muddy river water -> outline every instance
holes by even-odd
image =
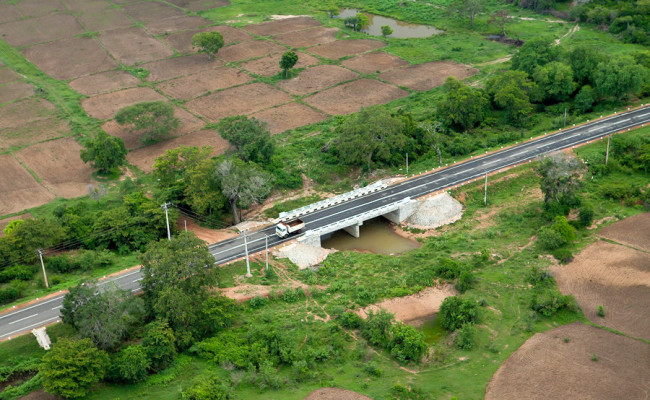
[[[364,222],[360,229],[360,238],[355,238],[345,231],[336,231],[327,239],[323,238],[322,243],[322,247],[340,250],[348,250],[367,251],[375,253],[388,254],[397,254],[406,251],[418,248],[422,245],[419,242],[403,238],[392,231],[389,226],[391,223],[382,217],[378,217]]]

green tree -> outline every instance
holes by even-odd
[[[490,14],[490,18],[487,23],[490,24],[494,24],[500,28],[501,32],[501,36],[506,37],[506,29],[505,31],[506,26],[510,21],[510,14],[509,10],[503,9],[498,10],[492,14]]]
[[[173,331],[167,322],[159,321],[150,322],[145,328],[145,332],[142,341],[142,345],[151,361],[151,370],[155,372],[166,368],[173,360],[176,356],[177,352],[175,343],[176,339]]]
[[[196,213],[210,217],[217,217],[221,215],[221,210],[226,206],[227,202],[221,191],[220,183],[218,178],[214,173],[216,160],[210,159],[206,159],[201,161],[196,165],[185,171],[186,175],[184,194],[185,201]]]
[[[454,125],[459,127],[464,131],[474,127],[485,119],[489,106],[489,99],[485,92],[479,89],[475,89],[461,83],[454,77],[448,77],[443,87],[444,97],[438,104],[438,113],[446,120],[449,125]]]
[[[386,37],[391,35],[393,33],[393,29],[389,26],[387,25],[383,25],[385,26],[381,26],[381,30],[382,36]]]
[[[108,355],[104,351],[97,349],[89,339],[75,340],[60,338],[43,357],[39,370],[43,377],[43,388],[49,393],[66,398],[81,398],[86,396],[93,385],[97,383],[104,377],[109,361]]]
[[[228,141],[233,147],[239,158],[245,161],[251,161],[262,165],[269,162],[275,150],[274,142],[267,127],[266,123],[255,118],[249,118],[242,115],[225,117],[218,123],[217,128],[221,136]]]
[[[222,295],[219,294],[210,296],[201,304],[201,316],[200,318],[201,324],[205,325],[204,329],[206,333],[213,333],[218,332],[232,325],[240,309],[239,305],[233,300]]]
[[[391,334],[389,346],[392,356],[396,358],[401,362],[412,361],[418,362],[426,353],[428,347],[424,339],[424,334],[411,326],[400,322],[393,325],[390,330]]]
[[[145,348],[141,345],[130,345],[120,350],[118,354],[113,359],[109,368],[109,375],[116,380],[127,383],[133,383],[142,381],[146,378],[151,368],[151,360]]]
[[[484,10],[485,6],[485,0],[455,0],[448,6],[447,11],[450,14],[456,14],[462,17],[465,17],[469,19],[471,27],[474,28],[474,23],[476,16]]]
[[[270,193],[271,188],[270,175],[253,164],[247,164],[238,159],[227,159],[218,164],[215,172],[220,182],[222,193],[229,203],[232,211],[235,224],[242,222],[237,208],[248,208],[253,204],[260,201]]]
[[[112,170],[125,164],[127,151],[122,139],[109,135],[101,130],[93,139],[89,140],[83,145],[86,147],[80,150],[80,156],[84,163],[90,162],[93,167],[104,173],[108,173]]]
[[[508,121],[516,125],[521,125],[527,118],[533,109],[531,102],[530,95],[535,89],[535,84],[528,79],[528,75],[522,71],[506,71],[495,76],[487,82],[486,89],[496,107],[505,111]]]
[[[573,79],[573,72],[569,66],[561,62],[553,61],[536,68],[533,74],[533,78],[543,95],[542,99],[545,101],[560,102],[569,99],[572,94],[575,90],[577,85]]]
[[[174,116],[175,110],[174,106],[167,102],[159,101],[153,102],[143,102],[122,108],[115,116],[115,121],[121,125],[128,125],[132,133],[140,134],[140,141],[147,144],[156,142],[165,138],[174,130],[179,126],[179,119]]]
[[[17,225],[5,236],[0,238],[0,259],[6,262],[21,263],[30,263],[34,261],[38,258],[37,250],[51,247],[61,242],[65,237],[65,233],[61,226],[55,222],[44,218],[37,218],[35,219],[28,219]]]
[[[607,97],[612,97],[620,100],[631,94],[640,90],[642,85],[648,78],[648,70],[639,64],[630,56],[617,56],[609,59],[608,61],[599,63],[594,74],[594,85],[597,92],[600,96]]]
[[[554,153],[541,160],[536,170],[541,178],[540,183],[541,189],[545,196],[545,204],[556,203],[563,205],[571,205],[575,204],[577,191],[581,187],[580,174],[582,166],[579,160],[573,155],[562,153]]]
[[[551,251],[559,248],[567,244],[567,242],[564,238],[561,233],[554,229],[550,226],[545,226],[540,228],[537,235],[537,240],[540,245],[543,249]]]
[[[474,301],[456,296],[452,296],[446,298],[441,304],[438,317],[443,327],[448,330],[451,331],[457,330],[467,323],[474,323],[478,318],[478,306]]]
[[[536,67],[545,65],[550,62],[556,60],[559,56],[559,49],[554,45],[553,40],[549,38],[539,37],[530,40],[522,45],[512,58],[512,69],[524,71],[529,75],[533,75]]]
[[[10,221],[4,229],[3,231],[5,235],[9,235],[15,228],[23,222],[25,221],[21,219],[16,219],[11,221]]]
[[[184,193],[188,184],[188,173],[196,168],[210,158],[212,148],[208,146],[196,147],[182,146],[174,149],[168,150],[162,155],[155,159],[153,167],[153,176],[156,181],[158,193],[158,197],[173,202],[183,202],[184,198]]]
[[[579,46],[568,52],[568,58],[569,64],[574,72],[574,76],[579,85],[593,84],[595,72],[599,63],[605,61],[605,58],[595,47]]]
[[[344,25],[351,28],[355,31],[360,31],[369,25],[369,19],[364,13],[358,13],[354,16],[345,18],[344,21]]]
[[[383,308],[379,312],[375,313],[371,310],[369,312],[366,320],[361,329],[362,337],[368,341],[372,346],[378,346],[383,348],[387,347],[390,341],[390,335],[392,324],[394,320],[394,315],[385,311]]]
[[[199,53],[206,53],[209,61],[218,53],[219,49],[224,46],[224,40],[221,33],[213,31],[214,32],[203,32],[195,34],[192,38],[192,44],[193,48],[197,48]]]
[[[298,61],[298,55],[292,51],[288,51],[283,54],[279,63],[280,68],[283,70],[283,75],[285,78],[288,77],[289,71],[291,69],[295,66]]]
[[[189,388],[183,391],[181,395],[181,400],[229,400],[233,398],[232,389],[226,384],[218,379],[217,377],[212,376],[206,379],[202,379]]]
[[[575,228],[570,224],[565,216],[555,216],[554,221],[552,228],[560,234],[568,244],[576,239]]]
[[[337,145],[340,160],[345,164],[358,165],[366,165],[367,169],[371,170],[373,164],[385,165],[390,164],[395,154],[401,155],[406,145],[406,138],[403,133],[404,123],[399,119],[388,114],[385,109],[379,106],[374,106],[362,109],[359,113],[348,116],[336,127],[336,132],[339,138]]]
[[[594,89],[589,85],[584,85],[577,94],[574,99],[574,103],[576,110],[582,113],[585,113],[589,111],[593,108],[593,105],[596,101],[596,93]]]

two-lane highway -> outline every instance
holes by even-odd
[[[319,228],[400,200],[407,197],[415,198],[484,176],[486,174],[528,161],[539,156],[593,140],[650,122],[650,105],[646,107],[593,121],[587,124],[569,129],[458,164],[390,186],[386,189],[308,214],[301,217],[306,223],[306,230]],[[60,295],[30,306],[0,315],[0,341],[57,320],[63,296]],[[242,236],[210,245],[209,249],[215,258],[215,264],[221,264],[244,256],[244,240]],[[248,249],[251,254],[264,249],[267,236],[269,248],[297,237],[281,239],[276,236],[274,226],[270,226],[257,231],[253,231],[247,234]],[[113,281],[121,287],[134,292],[139,289],[140,272],[135,269],[125,274],[105,280]]]

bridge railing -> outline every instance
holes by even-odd
[[[303,207],[286,212],[281,212],[279,215],[279,220],[288,220],[292,219],[335,205],[381,190],[389,186],[381,181],[379,181],[367,186],[326,199],[320,201]]]

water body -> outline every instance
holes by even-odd
[[[445,32],[434,27],[426,25],[412,24],[381,16],[365,13],[363,13],[369,17],[369,26],[361,32],[376,36],[381,36],[381,26],[389,26],[393,29],[393,33],[388,37],[397,38],[423,38],[438,34]],[[342,19],[355,16],[360,11],[356,9],[345,8],[345,9],[339,11],[339,15],[334,17]]]
[[[322,240],[322,247],[340,250],[347,250],[366,251],[383,254],[397,254],[418,248],[422,245],[418,242],[401,237],[392,231],[389,227],[390,222],[382,217],[378,217],[364,222],[360,229],[360,238],[355,238],[345,231],[337,231],[332,233],[330,237]]]
[[[424,338],[426,343],[431,344],[436,343],[446,332],[440,323],[438,319],[438,314],[436,313],[427,318],[421,321],[421,325],[412,324],[424,334]]]

